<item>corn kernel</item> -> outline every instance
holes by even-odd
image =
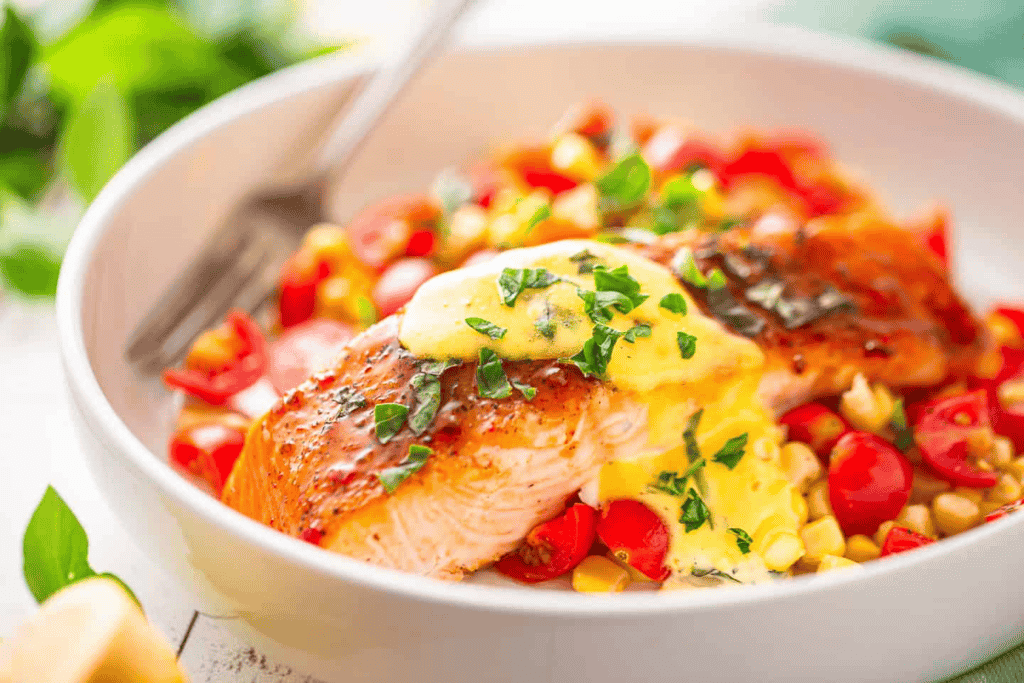
[[[880,547],[884,546],[885,540],[889,532],[896,525],[894,521],[890,520],[887,520],[880,525],[874,536],[875,543]]]
[[[982,501],[979,505],[979,511],[982,516],[990,514],[1004,505],[998,502],[992,501]]]
[[[607,558],[599,555],[587,556],[572,572],[572,587],[579,592],[620,592],[629,584],[629,575],[625,569]]]
[[[353,261],[352,255],[345,230],[338,226],[324,223],[316,225],[307,232],[303,240],[303,249],[307,250],[316,261],[326,261],[333,266],[332,270],[337,270],[344,264]]]
[[[802,493],[806,492],[815,481],[821,477],[823,470],[821,463],[816,455],[807,445],[797,442],[789,442],[780,449],[780,464],[790,482]]]
[[[880,556],[880,548],[878,544],[868,536],[858,534],[850,537],[847,540],[846,557],[856,562],[864,562],[876,559]]]
[[[1006,470],[1015,476],[1020,480],[1024,481],[1024,457],[1016,457],[1007,465]]]
[[[805,549],[804,561],[815,565],[826,555],[842,556],[846,552],[845,539],[836,519],[831,516],[827,516],[810,523],[803,527],[800,533]]]
[[[546,206],[550,212],[550,204],[551,192],[542,188],[538,188],[512,206],[507,212],[499,213],[493,217],[487,227],[487,241],[491,246],[506,247],[515,247],[524,245],[530,235],[549,219],[536,220],[538,213],[543,211]]]
[[[1008,380],[998,386],[997,394],[1000,404],[1005,408],[1024,402],[1024,380]]]
[[[984,494],[981,489],[962,487],[958,487],[952,492],[977,504],[978,504],[983,500]]]
[[[215,371],[226,367],[233,363],[244,349],[244,344],[241,338],[227,327],[221,326],[204,332],[195,340],[187,356],[185,363],[188,368],[205,371]]]
[[[840,411],[850,424],[858,429],[875,433],[882,431],[889,423],[892,411],[891,395],[887,401],[884,395],[872,390],[863,374],[859,374],[854,378],[851,388],[841,396]]]
[[[215,406],[199,401],[190,401],[185,403],[178,415],[175,424],[175,431],[179,431],[202,425],[217,424],[245,431],[249,429],[251,421],[241,414],[222,406]]]
[[[990,488],[985,499],[1003,504],[1009,503],[1020,499],[1022,495],[1022,487],[1020,482],[1010,474],[1004,473],[1000,477],[996,485]]]
[[[700,209],[704,216],[711,220],[716,220],[722,218],[726,213],[726,206],[725,199],[721,192],[716,187],[712,186],[707,189],[699,200]]]
[[[755,549],[762,557],[767,568],[774,571],[786,571],[804,555],[804,546],[799,536],[792,532],[784,530],[778,530],[765,536]]]
[[[993,446],[988,456],[989,462],[999,469],[1007,469],[1013,460],[1015,455],[1013,443],[1008,438],[1000,436],[996,436],[993,442]]]
[[[950,490],[952,486],[946,481],[936,477],[924,470],[920,469],[915,469],[913,477],[912,490],[910,501],[912,504],[925,503],[930,503],[933,498],[939,494]]]
[[[358,271],[348,271],[328,277],[317,285],[316,296],[316,316],[321,317],[326,317],[353,323],[361,323],[361,310],[358,302],[360,298],[369,300],[372,290],[372,281],[364,278]]]
[[[591,184],[583,184],[559,195],[552,201],[552,217],[561,220],[574,224],[582,231],[586,233],[596,233],[601,225],[601,219],[598,209],[598,195],[596,187]]]
[[[895,520],[896,524],[909,529],[917,533],[933,538],[937,536],[936,531],[929,506],[923,504],[907,505],[900,513]]]
[[[808,522],[809,512],[807,501],[801,493],[796,489],[792,488],[793,508],[796,514],[798,526],[803,526]]]
[[[828,483],[827,479],[822,479],[812,485],[807,495],[807,500],[810,519],[816,520],[833,514],[830,503],[829,494]]]
[[[845,557],[830,555],[825,555],[819,562],[817,571],[820,573],[850,567],[855,567],[859,566],[856,562]]]
[[[438,258],[449,263],[455,263],[460,261],[472,251],[483,244],[487,231],[487,214],[484,208],[475,204],[466,204],[454,211],[446,222],[446,230],[439,231],[440,238],[435,253]]]
[[[602,160],[600,155],[592,143],[585,137],[575,133],[567,133],[560,136],[555,142],[551,151],[550,161],[552,168],[578,181],[587,182],[594,180],[601,173]]]
[[[936,527],[943,533],[947,535],[953,535],[969,529],[978,524],[981,518],[978,504],[973,501],[954,493],[944,493],[936,497],[932,504],[932,510]]]

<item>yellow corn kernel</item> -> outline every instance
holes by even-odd
[[[885,540],[890,530],[896,525],[894,521],[890,520],[887,520],[880,525],[874,536],[875,543],[880,547],[884,545]]]
[[[194,342],[186,358],[185,365],[191,369],[207,371],[214,371],[226,367],[232,363],[244,349],[244,343],[233,330],[222,326],[203,332]]]
[[[789,442],[780,449],[780,464],[790,482],[802,493],[806,492],[815,481],[821,477],[823,470],[820,461],[814,452],[805,444],[798,442]]]
[[[1004,505],[998,502],[985,500],[987,501],[982,501],[979,505],[979,511],[982,516],[990,514]]]
[[[494,215],[487,227],[487,241],[491,246],[506,247],[515,247],[523,245],[534,231],[540,230],[548,218],[541,218],[546,210],[550,216],[550,191],[539,188],[513,205],[509,211]]]
[[[777,530],[766,534],[755,542],[755,551],[760,554],[767,568],[774,571],[786,571],[804,555],[804,547],[801,538],[795,533],[785,530]]]
[[[1016,457],[1007,465],[1006,470],[1015,476],[1020,480],[1024,481],[1024,457]]]
[[[929,507],[923,504],[907,505],[900,513],[894,521],[898,525],[909,529],[917,533],[933,538],[937,536],[935,527]]]
[[[847,421],[857,429],[878,433],[887,427],[891,417],[893,405],[891,396],[887,390],[883,391],[872,390],[863,374],[859,374],[854,378],[851,388],[841,396],[840,411]]]
[[[820,573],[850,567],[855,567],[859,566],[856,562],[845,557],[830,555],[825,555],[820,560],[817,571]]]
[[[199,401],[187,401],[177,416],[175,426],[175,431],[179,431],[202,425],[217,424],[245,431],[249,429],[251,421],[241,414],[222,406],[215,406]]]
[[[992,448],[989,453],[987,460],[998,469],[1004,470],[1008,468],[1012,462],[1015,455],[1013,443],[1010,439],[1000,436],[995,436]]]
[[[983,500],[984,496],[983,490],[974,488],[958,487],[952,492],[977,504],[978,504]]]
[[[808,522],[809,516],[809,511],[807,501],[801,493],[796,489],[792,488],[793,508],[796,514],[798,526],[803,526]]]
[[[1000,477],[996,485],[990,488],[985,496],[987,500],[1004,504],[1019,500],[1022,496],[1022,487],[1020,481],[1008,473],[1004,473]]]
[[[1008,346],[1017,347],[1024,343],[1017,325],[1011,320],[1005,316],[997,312],[993,311],[985,319],[986,324],[996,341],[998,346]]]
[[[805,549],[803,561],[813,565],[818,563],[825,555],[843,556],[846,550],[845,538],[835,518],[831,516],[827,516],[811,522],[802,528],[800,533]]]
[[[880,548],[878,544],[868,536],[858,534],[848,538],[846,544],[846,551],[845,556],[851,560],[857,562],[864,562],[876,559],[880,556]]]
[[[999,385],[997,393],[1000,404],[1005,408],[1024,402],[1024,380],[1008,380]]]
[[[699,203],[700,208],[705,217],[711,220],[718,220],[725,216],[726,212],[726,205],[725,198],[717,187],[712,186],[707,189],[700,198]]]
[[[620,592],[629,584],[629,575],[624,568],[605,557],[596,555],[586,557],[572,572],[572,587],[579,592]]]
[[[598,207],[598,195],[596,187],[592,184],[586,183],[559,195],[552,201],[552,218],[568,222],[576,226],[585,233],[596,233],[601,225],[601,219]]]
[[[467,204],[460,207],[450,215],[445,224],[445,230],[438,231],[438,241],[434,255],[440,260],[450,264],[457,264],[472,251],[483,245],[487,230],[487,213],[484,208],[476,204]]]
[[[909,501],[913,504],[924,503],[930,503],[933,498],[939,494],[950,490],[951,486],[947,481],[940,479],[921,469],[915,469],[913,477],[911,497]]]
[[[946,535],[953,535],[969,529],[978,524],[981,519],[980,510],[977,503],[955,493],[944,493],[936,497],[932,504],[932,511],[936,527]]]
[[[816,520],[833,514],[830,503],[829,494],[828,483],[827,479],[822,479],[812,485],[807,495],[807,500],[810,519]]]
[[[332,270],[336,270],[354,260],[345,230],[339,226],[325,223],[313,226],[305,235],[302,248],[308,251],[316,261],[325,261],[333,266]]]
[[[351,272],[347,271],[328,277],[317,285],[316,296],[316,317],[326,317],[353,323],[361,323],[363,315],[359,302],[360,298],[369,301],[372,290],[372,281],[363,277],[358,271]]]
[[[553,169],[581,182],[588,182],[594,180],[600,174],[603,162],[599,153],[591,141],[585,137],[575,133],[567,133],[558,137],[551,150],[550,162]]]

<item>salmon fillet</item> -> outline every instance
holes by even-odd
[[[373,435],[375,403],[412,403],[412,378],[425,372],[424,360],[412,357],[398,342],[401,311],[355,338],[330,368],[291,391],[253,428],[221,498],[226,504],[284,533],[316,541],[330,550],[377,565],[434,577],[457,579],[513,550],[531,528],[555,515],[583,484],[594,479],[602,463],[640,453],[647,442],[647,407],[629,394],[554,361],[504,362],[509,379],[539,389],[531,402],[518,393],[500,401],[479,397],[475,385],[476,363],[463,363],[440,374],[440,407],[431,426],[418,436],[405,428],[383,446]],[[824,221],[797,229],[738,228],[726,233],[668,235],[654,244],[633,247],[659,263],[677,264],[680,247],[690,248],[702,270],[719,266],[727,275],[727,288],[713,291],[690,288],[706,313],[753,339],[766,351],[767,369],[759,392],[778,411],[812,397],[844,391],[857,371],[893,386],[924,386],[971,368],[988,343],[979,323],[953,290],[942,265],[906,232],[878,221],[848,227]],[[411,443],[428,444],[434,451],[425,466],[389,495],[375,476],[405,460]]]

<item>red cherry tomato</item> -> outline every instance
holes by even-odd
[[[279,314],[282,327],[288,327],[300,323],[312,317],[315,309],[317,285],[329,275],[329,265],[325,262],[316,262],[301,249],[291,256],[282,268],[279,278]]]
[[[725,163],[724,155],[715,145],[673,126],[665,126],[658,130],[644,145],[642,154],[654,170],[664,173],[684,171],[695,165],[705,166],[717,174]]]
[[[270,344],[268,376],[275,389],[282,394],[298,385],[314,373],[328,366],[356,332],[351,326],[337,321],[326,319],[314,319],[290,328]]]
[[[266,372],[268,361],[266,342],[258,325],[244,312],[236,310],[228,314],[226,323],[243,342],[243,351],[230,366],[211,372],[204,372],[192,369],[166,369],[163,374],[163,380],[168,387],[182,390],[195,397],[214,405],[222,405],[231,397],[256,383]]]
[[[170,459],[185,470],[206,480],[215,491],[219,494],[241,451],[245,440],[245,435],[241,430],[218,424],[201,424],[181,430],[172,436],[169,446]]]
[[[985,516],[985,521],[990,522],[1003,517],[1012,512],[1016,512],[1024,507],[1024,499],[1021,499],[1007,504],[990,513]]]
[[[848,197],[843,191],[825,184],[813,184],[803,188],[798,193],[806,205],[811,216],[816,217],[835,213],[841,210],[846,203]]]
[[[788,440],[803,442],[811,447],[820,457],[826,460],[840,437],[851,429],[837,413],[818,403],[808,403],[793,409],[784,414],[778,423],[788,426]]]
[[[548,169],[528,167],[522,169],[521,172],[524,182],[534,188],[548,188],[553,194],[557,195],[577,187],[578,182],[561,174]]]
[[[412,195],[392,198],[364,209],[349,223],[347,230],[350,238],[352,251],[361,262],[375,269],[382,268],[394,258],[404,253],[414,230],[432,230],[437,217],[437,210],[426,195]]]
[[[470,168],[469,175],[474,191],[475,201],[485,208],[489,207],[501,184],[501,177],[498,168],[491,162],[481,162]]]
[[[596,529],[598,538],[622,561],[628,564],[652,580],[661,581],[669,577],[670,572],[664,563],[669,544],[669,532],[667,526],[657,514],[641,502],[629,499],[618,499],[602,505]]]
[[[751,148],[743,152],[735,159],[725,164],[719,174],[721,182],[728,188],[740,176],[757,175],[768,177],[776,181],[784,188],[792,190],[799,190],[799,185],[788,163],[777,150],[761,148]]]
[[[433,231],[427,230],[418,230],[411,235],[405,253],[406,256],[415,257],[422,257],[430,255],[433,251],[435,244],[435,235]]]
[[[933,539],[903,527],[894,526],[886,536],[882,546],[880,555],[882,557],[924,546],[933,543]]]
[[[1024,310],[1006,306],[999,306],[994,309],[994,312],[1010,320],[1018,330],[1018,334],[1024,339]]]
[[[430,260],[419,258],[405,258],[397,261],[382,273],[372,292],[372,299],[382,317],[386,317],[399,309],[407,303],[422,284],[437,274],[437,268]]]
[[[595,99],[582,105],[570,113],[571,117],[565,128],[596,141],[601,144],[606,143],[614,125],[615,119],[614,111],[603,101]]]
[[[991,422],[986,391],[979,390],[965,394],[930,402],[922,407],[921,414],[914,428],[915,439],[921,451],[923,459],[938,476],[957,486],[985,488],[995,485],[998,481],[998,473],[979,469],[969,461],[971,439],[987,439],[991,437]]]
[[[560,516],[536,527],[531,531],[518,549],[501,558],[494,566],[502,574],[525,583],[535,583],[555,578],[571,570],[584,559],[595,539],[596,510],[584,504],[578,503],[573,505]]]
[[[867,432],[851,431],[841,437],[832,452],[828,476],[830,502],[837,520],[846,534],[873,534],[881,523],[896,517],[909,499],[913,474],[912,466],[906,457],[885,440]]]
[[[307,527],[301,531],[299,538],[304,541],[313,545],[319,545],[322,539],[324,534],[321,529],[314,527]]]

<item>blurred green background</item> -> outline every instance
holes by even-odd
[[[288,65],[339,47],[315,43],[302,29],[296,0],[20,0],[4,6],[0,40],[0,294],[13,293],[46,301],[55,290],[61,255],[80,214],[111,175],[140,147],[188,113],[240,85]],[[828,4],[810,0],[730,0],[733,6],[717,8],[718,16],[731,16],[743,4],[742,17],[799,24],[816,29],[850,33],[886,42],[968,67],[1024,87],[1024,4],[1021,0],[861,1]],[[389,21],[385,6],[354,0],[326,0],[336,15],[375,13]],[[577,5],[580,11],[630,11],[585,0],[554,0]],[[542,19],[541,3],[516,5]]]

